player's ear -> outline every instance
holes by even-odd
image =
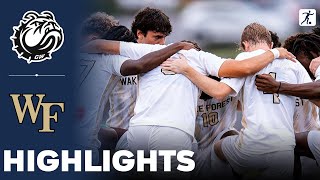
[[[243,48],[244,51],[248,51],[249,47],[249,42],[245,41],[244,41],[240,44],[242,44]]]
[[[274,44],[272,41],[271,44],[270,49],[272,49]]]
[[[140,41],[144,36],[145,36],[143,32],[141,30],[137,30],[137,36]]]

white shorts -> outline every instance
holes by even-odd
[[[265,178],[290,178],[293,176],[294,158],[294,150],[282,151],[263,154],[255,154],[245,153],[241,151],[236,148],[235,143],[240,136],[230,136],[223,139],[222,145],[222,150],[228,162],[231,166],[235,172],[242,176],[247,177],[257,176]]]
[[[131,152],[135,153],[139,150],[145,150],[145,154],[148,154],[152,150],[176,150],[177,152],[181,150],[192,150],[192,140],[193,140],[192,136],[181,130],[174,128],[170,127],[156,126],[132,126],[134,127],[129,127],[127,135],[128,142]],[[159,172],[163,171],[163,164],[164,160],[162,155],[158,159],[158,163],[157,168]],[[172,158],[172,166],[171,164],[172,171],[176,170],[179,163],[176,158]]]
[[[308,145],[318,164],[319,166],[320,164],[320,131],[311,131],[308,133],[307,142],[308,140]]]
[[[215,167],[212,167],[211,169],[211,154],[214,153],[214,144],[221,139],[221,138],[226,132],[231,131],[235,131],[239,132],[236,129],[232,128],[227,128],[229,129],[225,129],[218,134],[211,144],[206,147],[207,148],[200,148],[196,151],[194,160],[195,158],[196,167],[194,171],[194,172],[198,177],[198,175],[201,177],[209,177],[214,175],[215,174],[210,174],[211,171],[210,170]]]

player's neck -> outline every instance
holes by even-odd
[[[268,44],[264,43],[259,43],[254,45],[248,46],[247,52],[251,52],[259,49],[266,50],[264,51],[270,50],[270,46],[269,48]]]

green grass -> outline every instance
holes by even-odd
[[[220,57],[227,58],[234,58],[241,52],[238,48],[236,44],[232,44],[230,45],[224,45],[214,46],[210,46],[204,49],[204,50],[212,53]]]

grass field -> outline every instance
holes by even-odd
[[[216,46],[218,45],[211,46],[204,48],[204,50],[212,53],[220,57],[227,58],[234,58],[241,52],[236,44],[229,44],[227,45],[222,45]]]

